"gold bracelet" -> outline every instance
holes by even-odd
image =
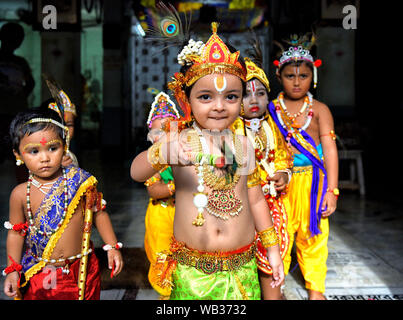
[[[161,152],[162,142],[158,142],[154,144],[148,149],[147,156],[148,160],[151,165],[156,171],[160,171],[162,169],[166,166],[166,162],[165,164],[161,163],[161,158],[163,161],[163,157],[161,156]]]
[[[256,166],[253,172],[247,176],[247,187],[250,188],[255,187],[253,186],[259,185],[261,184],[261,180],[260,173],[257,166]]]
[[[156,176],[152,176],[152,177],[145,181],[144,185],[148,187],[156,183],[161,180],[160,178]]]
[[[263,247],[267,248],[270,247],[277,245],[279,242],[278,236],[274,226],[272,226],[267,229],[257,233],[262,243]]]

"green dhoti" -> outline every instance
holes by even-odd
[[[173,286],[170,298],[172,300],[186,300],[190,299],[213,300],[260,300],[260,289],[258,277],[256,260],[254,259],[234,271],[219,271],[211,274],[207,274],[199,270],[194,267],[181,264],[178,264],[172,276]]]
[[[194,249],[188,248],[182,244],[178,246],[178,242],[175,242],[171,258],[175,263],[175,269],[172,273],[172,289],[170,297],[171,300],[249,300],[260,300],[261,298],[257,267],[255,256],[256,247],[254,243],[235,251],[227,252],[204,252]]]

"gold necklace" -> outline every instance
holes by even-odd
[[[239,172],[242,161],[242,142],[233,134],[233,140],[235,147],[235,160],[237,167],[233,175],[229,174],[219,177],[214,174],[214,171],[209,169],[209,165],[206,163],[201,164],[202,166],[202,175],[200,175],[200,163],[196,167],[196,173],[199,175],[199,183],[201,177],[203,182],[212,190],[208,195],[206,209],[209,213],[224,220],[228,220],[229,218],[239,214],[242,209],[242,201],[236,197],[234,189],[240,178]],[[199,128],[197,133],[194,129],[188,136],[188,141],[191,145],[192,149],[198,152],[205,151],[203,148],[201,139],[204,139]],[[199,216],[193,224],[200,226],[205,222],[199,210]],[[200,196],[200,192],[194,195],[196,196]]]

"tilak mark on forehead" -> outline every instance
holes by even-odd
[[[214,79],[214,83],[215,87],[219,94],[222,94],[224,90],[225,90],[227,86],[227,82],[225,76],[221,75],[217,75]]]
[[[47,141],[45,137],[43,137],[40,142],[43,146],[47,143]]]

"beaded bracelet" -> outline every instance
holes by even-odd
[[[274,226],[272,226],[267,229],[257,233],[262,243],[263,247],[267,248],[270,247],[277,245],[279,242],[279,241],[276,230],[275,230]]]
[[[337,200],[340,194],[340,192],[338,188],[334,188],[334,189],[327,188],[326,192],[329,192],[333,194],[336,198]]]
[[[107,244],[102,247],[104,251],[108,251],[114,249],[118,250],[122,248],[123,246],[124,245],[120,242],[118,242],[114,245]]]
[[[219,155],[203,154],[205,153],[199,152],[196,155],[195,159],[195,163],[200,163],[203,157],[205,157],[208,165],[214,166],[218,168],[222,168],[225,164],[225,159],[223,156]]]

